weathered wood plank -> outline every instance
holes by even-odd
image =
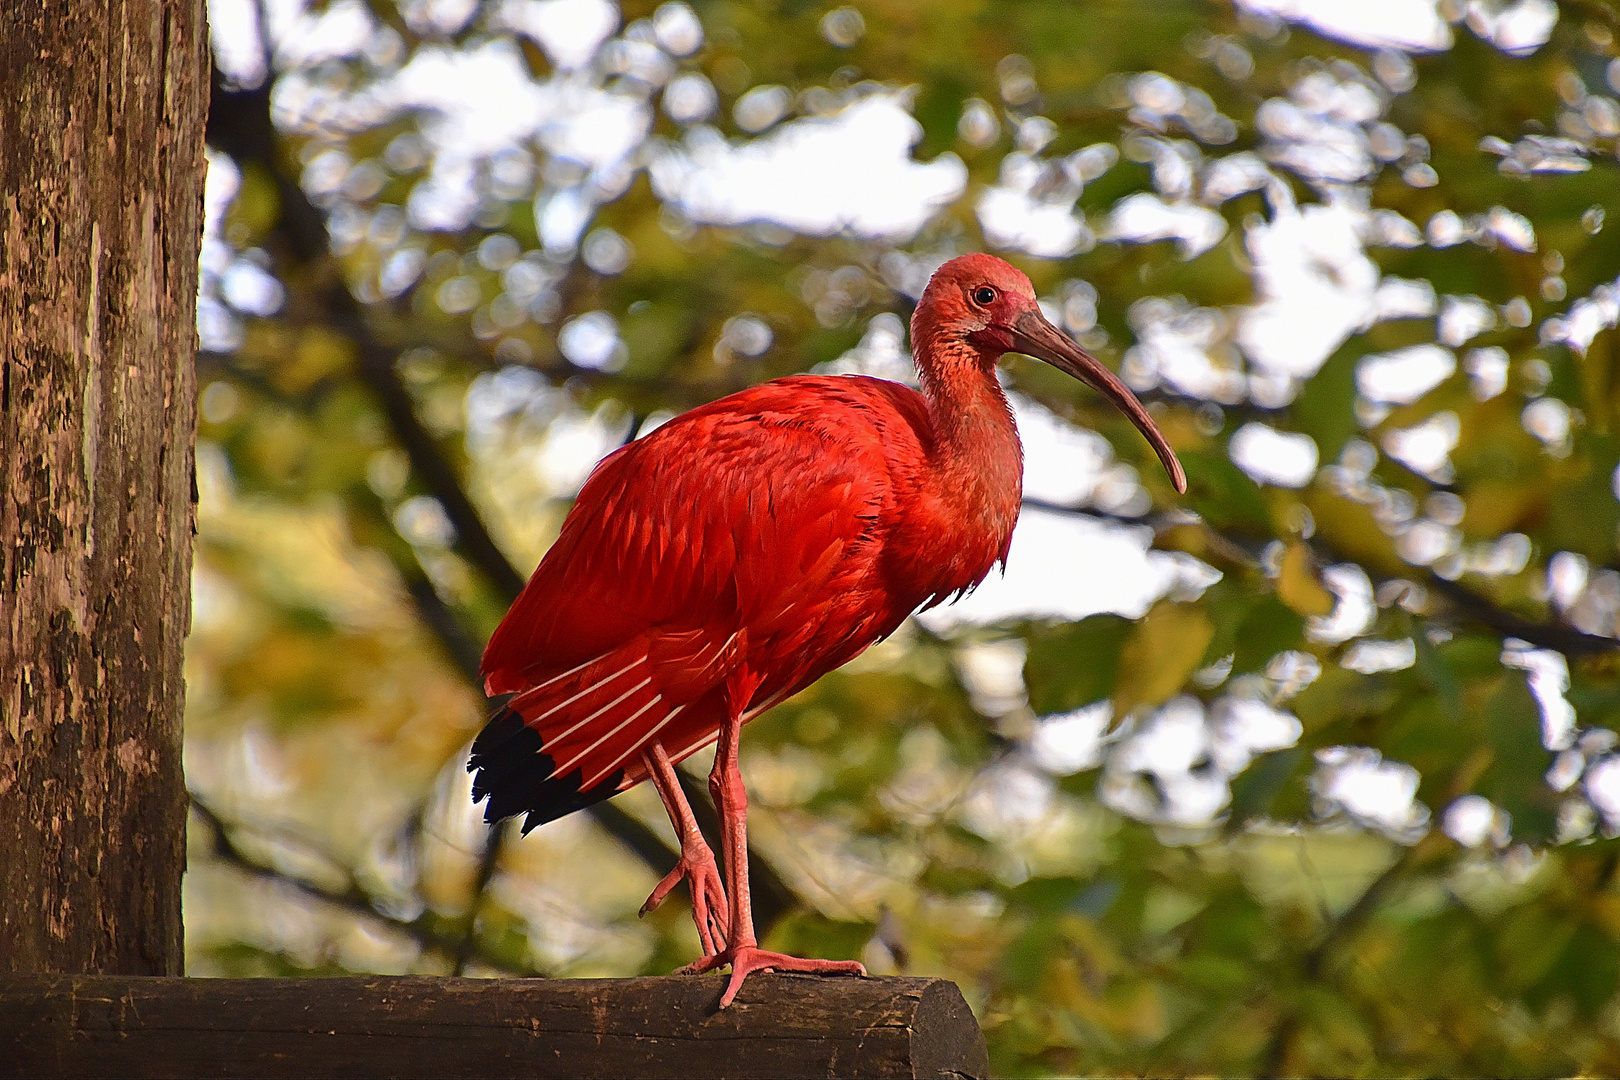
[[[0,977],[0,1076],[270,1077],[983,1077],[988,1069],[983,1037],[956,985],[945,980],[917,978],[857,979],[786,975],[751,975],[732,1007],[716,1011],[723,984],[719,977],[673,977],[614,980],[492,980],[408,976],[316,979],[204,979],[25,975]]]

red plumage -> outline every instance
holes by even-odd
[[[860,965],[798,959],[760,951],[754,942],[747,892],[744,794],[735,761],[739,725],[890,635],[909,614],[972,588],[1007,554],[1021,498],[1022,451],[994,363],[1007,350],[1033,354],[1090,383],[1126,412],[1150,439],[1179,490],[1185,487],[1179,464],[1141,405],[1114,376],[1043,319],[1028,279],[998,258],[972,254],[950,261],[934,275],[912,319],[912,340],[924,390],[859,376],[781,378],[688,412],[604,459],[588,479],[555,542],[489,643],[482,666],[488,694],[511,696],[473,746],[474,798],[488,798],[487,820],[525,813],[525,830],[653,777],[682,839],[682,860],[648,900],[654,906],[681,877],[690,880],[706,955],[699,969],[732,964],[729,999],[749,969],[858,970]],[[720,737],[711,784],[721,813],[729,908],[710,852],[692,820],[671,766]]]
[[[1006,554],[1019,497],[1016,476],[992,529],[964,528],[928,464],[935,447],[926,398],[909,387],[866,377],[797,376],[763,384],[685,414],[606,458],[589,478],[553,547],[488,645],[483,666],[488,693],[517,695],[507,704],[539,735],[559,779],[579,770],[573,790],[588,790],[623,772],[600,798],[646,779],[638,751],[656,735],[676,762],[713,741],[725,717],[724,682],[739,664],[761,676],[746,708],[754,716],[894,631],[907,615],[976,583]],[[535,825],[554,816],[546,806],[523,806]],[[555,809],[566,813],[577,801],[559,790]]]

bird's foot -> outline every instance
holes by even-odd
[[[657,885],[640,910],[642,916],[657,908],[683,879],[688,881],[692,900],[693,916],[706,959],[713,957],[725,949],[729,935],[728,918],[729,907],[713,854],[706,845],[684,847],[678,863]]]
[[[719,1007],[723,1009],[733,1001],[747,975],[756,971],[767,971],[866,976],[866,970],[860,962],[801,958],[748,946],[727,948],[715,955],[707,956],[681,969],[677,974],[700,974],[730,965],[731,974]]]

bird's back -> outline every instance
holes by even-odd
[[[991,537],[983,552],[951,553],[960,570],[919,562],[915,543],[894,544],[896,530],[941,531],[928,498],[930,439],[928,404],[919,393],[897,384],[861,377],[799,376],[767,383],[687,413],[604,459],[586,482],[556,541],[490,642],[482,665],[488,693],[512,696],[474,744],[475,797],[489,796],[488,820],[526,812],[525,830],[624,789],[645,778],[639,753],[655,737],[677,761],[712,741],[726,712],[726,680],[745,670],[751,677],[747,714],[757,714],[888,635],[917,607],[979,580],[1006,547]]]

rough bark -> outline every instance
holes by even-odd
[[[177,980],[105,977],[0,977],[0,1077],[505,1077],[984,1077],[988,1070],[984,1038],[957,986],[930,978],[856,978],[753,974],[729,1008],[716,1010],[725,979],[683,976],[613,980],[495,980],[419,977]]]
[[[181,914],[185,805],[181,772],[182,646],[189,620],[189,578],[194,517],[195,304],[202,209],[208,62],[203,0],[123,0],[116,4],[10,0],[0,5],[0,882],[0,970],[178,975],[182,965]]]

